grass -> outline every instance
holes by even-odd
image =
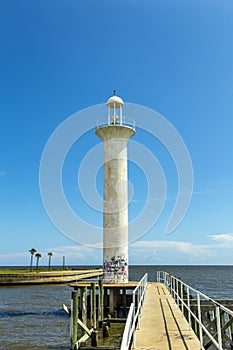
[[[15,270],[11,269],[1,269],[0,272],[0,274],[16,274],[27,273],[31,272],[28,270],[23,270],[19,269]]]
[[[32,272],[33,273],[46,272],[61,271],[65,271],[62,269],[54,269],[56,270],[50,269],[52,270],[44,269],[39,269],[37,272],[35,269],[32,271],[31,272],[28,268],[27,270],[25,269],[0,269],[0,274],[17,274],[28,273]]]

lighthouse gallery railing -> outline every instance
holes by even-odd
[[[123,116],[121,120],[119,117],[120,116],[115,115],[117,116],[105,117],[96,121],[96,127],[97,129],[101,127],[108,126],[125,126],[135,129],[135,121],[129,117]]]

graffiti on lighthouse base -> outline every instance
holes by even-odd
[[[104,273],[104,279],[106,283],[110,283],[127,282],[128,280],[128,264],[127,259],[124,255],[120,255],[118,256],[114,256],[109,259],[104,261],[103,267]]]

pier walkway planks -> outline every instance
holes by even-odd
[[[167,289],[163,284],[154,282],[155,283],[148,283],[148,285],[142,310],[142,316],[140,320],[140,329],[135,332],[135,350],[141,350],[200,350],[200,342],[191,328],[190,330],[188,323],[184,317]]]

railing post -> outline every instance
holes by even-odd
[[[189,287],[187,287],[187,297],[188,311],[188,316],[189,330],[191,327],[191,314],[190,310],[191,312],[190,307],[190,294]]]
[[[173,276],[171,276],[171,294],[174,299],[173,285]]]
[[[183,295],[183,291],[184,287],[183,282],[180,283],[181,293],[181,306],[182,314],[184,317],[184,304]]]
[[[140,329],[140,312],[139,308],[140,304],[139,306],[140,298],[140,287],[138,288],[137,299],[137,304],[138,316],[137,325],[137,329]]]
[[[166,275],[165,280],[166,284],[165,284],[168,289],[169,282],[168,284],[168,282],[169,276],[166,272],[165,277]]]
[[[179,294],[178,289],[179,291],[178,279],[176,278],[175,282],[176,280],[176,297],[178,308],[179,306]]]
[[[198,316],[199,329],[199,333],[200,345],[202,349],[203,343],[203,336],[202,327],[201,312],[200,294],[198,292],[197,294],[197,300]]]
[[[173,279],[173,296],[175,303],[176,301],[176,281],[174,277]]]
[[[133,306],[134,304],[133,309],[133,321],[135,318],[135,313],[136,315],[135,308],[135,294],[133,291]],[[132,343],[132,348],[136,347],[135,346],[135,329],[133,330]]]
[[[216,316],[217,330],[218,338],[219,350],[220,350],[224,349],[222,347],[222,342],[221,327],[220,312],[219,306],[216,306]]]
[[[140,313],[139,314],[141,318],[141,311],[143,300],[142,301],[143,297],[144,285],[144,280],[143,282],[140,289]]]

